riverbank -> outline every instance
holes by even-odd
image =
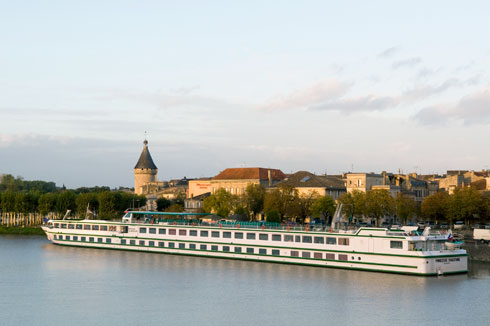
[[[41,227],[25,226],[27,227],[12,227],[0,226],[0,234],[21,235],[45,235]]]
[[[468,259],[474,261],[490,262],[490,245],[488,244],[483,244],[473,240],[465,240],[463,247],[467,252],[468,254]]]

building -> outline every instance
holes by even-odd
[[[188,198],[192,198],[207,193],[211,193],[212,191],[211,178],[198,178],[200,179],[196,179],[188,181],[187,199]]]
[[[341,177],[329,176],[323,175],[319,176],[306,171],[299,171],[290,175],[289,175],[283,180],[277,183],[276,186],[286,185],[295,187],[299,195],[309,195],[313,193],[316,193],[321,196],[329,196],[336,200],[342,194],[346,192],[346,187],[344,182]]]
[[[346,173],[345,176],[345,184],[347,192],[351,192],[355,190],[365,192],[372,189],[373,186],[379,186],[384,185],[384,179],[383,175],[379,174],[371,173]]]
[[[239,195],[244,194],[248,184],[261,184],[264,188],[273,186],[275,185],[287,176],[279,169],[272,169],[255,167],[253,168],[228,168],[221,172],[210,180],[212,193],[216,192],[220,188],[224,189],[232,194]]]
[[[134,190],[136,194],[146,194],[151,193],[157,182],[158,167],[154,163],[150,154],[148,147],[148,141],[145,139],[143,143],[144,145],[142,152],[134,168],[134,175],[135,179],[134,184]]]
[[[191,198],[186,198],[184,201],[184,207],[186,212],[193,213],[199,213],[203,212],[203,207],[204,199],[210,196],[211,194],[210,192],[206,192],[197,196],[195,196]]]

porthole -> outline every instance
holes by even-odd
[[[358,257],[359,262],[361,259],[361,257]]]

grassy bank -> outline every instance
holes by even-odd
[[[44,235],[44,233],[40,227],[32,227],[28,226],[24,227],[12,227],[0,226],[0,234],[4,234],[23,235]]]

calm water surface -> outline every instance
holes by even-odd
[[[243,325],[410,325],[414,324],[433,325],[490,325],[490,264],[472,264],[468,275],[432,278],[332,269],[181,256],[65,247],[53,245],[42,237],[0,236],[0,325]]]

